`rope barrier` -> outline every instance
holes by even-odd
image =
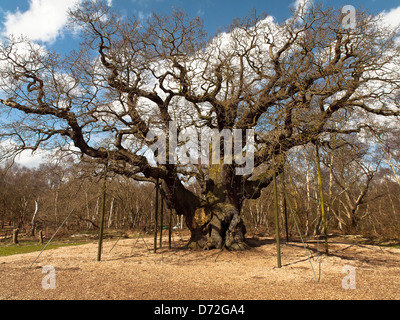
[[[321,279],[317,277],[314,267],[311,261],[311,258],[306,246],[298,224],[296,218],[295,214],[287,195],[286,190],[284,192],[284,196],[291,212],[295,225],[300,237],[305,251],[311,266],[315,279],[318,283],[320,280]]]
[[[28,271],[32,266],[37,260],[43,252],[51,242],[59,231],[67,221],[71,215],[74,211],[76,209],[73,209],[69,214],[64,221],[59,227],[52,237],[47,243],[36,258],[31,264],[28,268]]]

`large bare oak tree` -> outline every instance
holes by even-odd
[[[70,12],[70,24],[82,38],[80,50],[63,57],[22,39],[11,38],[0,46],[1,108],[3,114],[2,135],[10,155],[25,149],[55,148],[68,149],[103,163],[107,160],[110,170],[140,181],[160,181],[168,206],[186,217],[186,223],[191,232],[190,248],[246,249],[245,236],[246,230],[240,215],[244,201],[260,197],[261,193],[282,170],[287,152],[299,146],[317,142],[329,133],[346,134],[360,132],[370,124],[368,116],[400,116],[400,111],[396,102],[399,92],[399,62],[400,52],[395,32],[386,28],[379,18],[359,11],[355,28],[348,28],[343,23],[344,16],[339,11],[318,5],[309,5],[298,8],[286,22],[278,23],[267,15],[259,17],[254,14],[234,22],[230,28],[211,39],[207,38],[200,19],[192,19],[181,11],[175,11],[169,16],[153,15],[147,22],[119,16],[104,3],[87,1]],[[200,137],[199,132],[217,132],[228,139],[234,130],[243,131],[241,152],[254,159],[254,171],[237,174],[244,164],[239,161],[225,161],[229,155],[238,154],[229,144],[221,144],[220,162],[207,165],[199,153],[190,153],[192,145],[183,139],[171,149],[173,131],[180,137]],[[154,154],[159,160],[163,152],[166,160],[157,162],[149,156],[149,150],[164,138],[166,148]],[[202,194],[197,194],[188,187],[195,180],[204,188]],[[200,152],[208,154],[208,145],[198,142]],[[183,157],[189,155],[198,161],[182,161]],[[255,131],[253,146],[247,138]],[[186,144],[187,153],[176,151]],[[248,151],[254,146],[254,156]]]

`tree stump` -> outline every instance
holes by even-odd
[[[17,228],[13,230],[13,244],[17,244],[19,243],[18,241],[18,237],[19,229]]]
[[[39,232],[39,237],[40,245],[43,245],[43,232],[41,229]]]

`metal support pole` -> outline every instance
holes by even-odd
[[[101,261],[102,247],[103,240],[104,226],[105,207],[106,197],[107,177],[108,166],[108,162],[105,166],[104,173],[102,191],[101,213],[100,224],[99,237],[98,248],[97,257],[97,261]]]
[[[286,239],[286,243],[290,242],[289,241],[289,237],[288,222],[287,205],[287,201],[285,195],[283,198],[283,206],[285,222]],[[286,194],[286,190],[285,175],[285,171],[283,170],[281,175],[282,183],[283,194]]]
[[[173,248],[172,247],[172,209],[170,209],[169,218],[169,237],[168,241],[169,245],[169,249]]]
[[[161,195],[161,200],[160,217],[160,249],[162,249],[162,244],[163,228],[163,221],[164,207],[164,203],[163,199],[164,201],[162,194]]]
[[[275,215],[276,235],[276,240],[277,256],[277,260],[278,268],[282,268],[281,261],[281,256],[280,241],[280,237],[279,216],[278,200],[277,185],[277,174],[275,169],[274,167],[273,181],[274,200],[275,208]],[[274,162],[274,166],[275,166],[275,160]]]
[[[154,253],[158,252],[157,251],[157,237],[158,219],[158,215],[159,189],[159,180],[157,177],[156,183],[156,187],[155,206],[155,215],[154,220],[155,218],[154,225]]]
[[[327,223],[325,214],[324,199],[323,192],[322,177],[321,173],[320,160],[319,149],[318,144],[315,144],[316,159],[318,178],[319,188],[320,194],[320,198],[321,212],[323,225],[324,229],[325,247],[326,254],[329,254],[328,240],[327,231]]]

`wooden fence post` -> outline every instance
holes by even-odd
[[[43,232],[41,229],[39,232],[39,237],[40,245],[44,244],[43,243]]]
[[[13,230],[13,244],[17,244],[19,243],[18,238],[19,229],[17,228]]]

